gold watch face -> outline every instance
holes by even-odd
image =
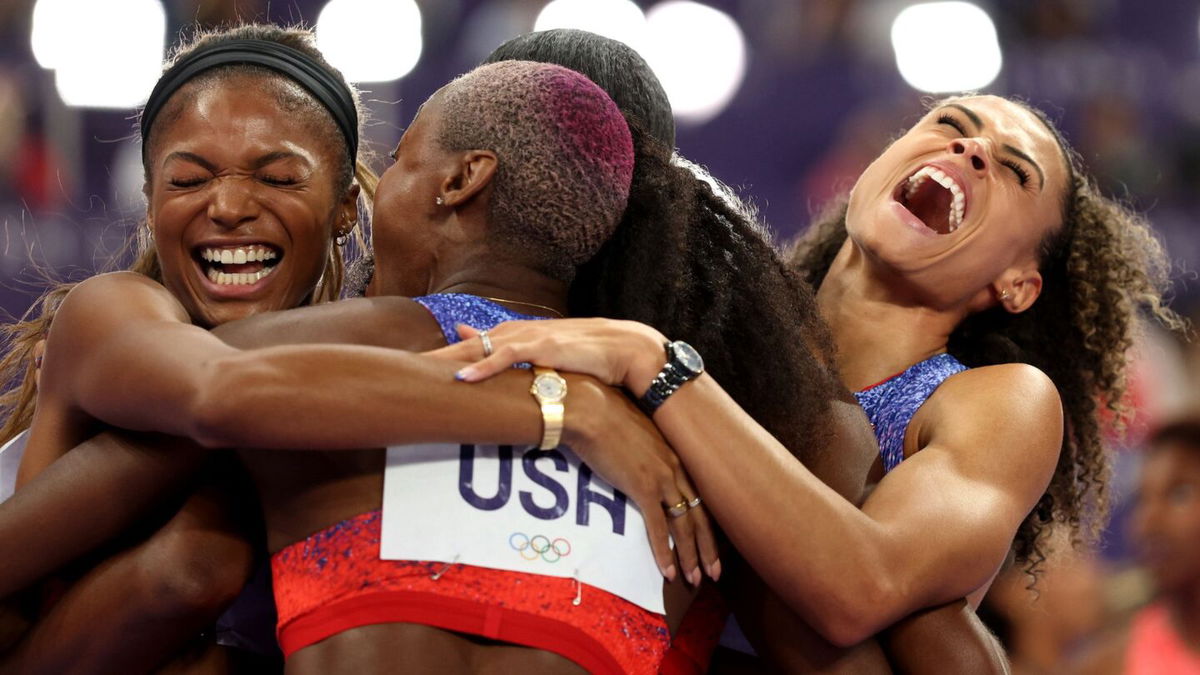
[[[544,373],[537,376],[533,383],[534,393],[538,398],[544,402],[554,402],[561,401],[566,396],[566,381],[562,377],[552,373]]]

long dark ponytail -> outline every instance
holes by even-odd
[[[748,413],[796,453],[821,436],[831,392],[840,390],[833,373],[833,345],[827,329],[819,319],[811,291],[777,253],[765,229],[756,222],[752,210],[723,189],[720,194],[688,168],[672,160],[670,149],[648,136],[637,121],[631,121],[636,160],[628,207],[615,233],[594,258],[579,269],[570,289],[570,311],[575,316],[602,316],[640,321],[653,326],[671,338],[686,340],[702,353],[708,370]]]

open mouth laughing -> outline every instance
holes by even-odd
[[[194,254],[207,279],[214,284],[222,286],[252,286],[271,274],[282,258],[282,254],[274,247],[266,244],[256,243],[233,246],[202,246],[195,249]]]
[[[928,228],[939,235],[951,234],[961,225],[966,215],[967,203],[967,191],[957,178],[932,165],[924,165],[895,188],[894,198]]]

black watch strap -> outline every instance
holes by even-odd
[[[691,371],[676,359],[674,343],[667,342],[664,346],[667,353],[667,361],[661,370],[651,382],[645,393],[636,401],[644,413],[650,416],[673,394],[681,387],[689,381],[699,376],[703,370]]]

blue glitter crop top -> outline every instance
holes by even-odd
[[[501,323],[512,320],[534,320],[547,318],[518,313],[492,301],[475,295],[456,293],[442,293],[413,298],[413,300],[425,307],[437,321],[449,345],[461,341],[456,329],[457,324],[465,324],[480,330],[489,330]]]
[[[942,353],[917,363],[901,373],[878,384],[855,393],[855,397],[868,416],[878,441],[885,472],[892,470],[904,459],[904,440],[908,425],[916,412],[944,380],[957,373],[964,371],[968,368],[948,353]]]

